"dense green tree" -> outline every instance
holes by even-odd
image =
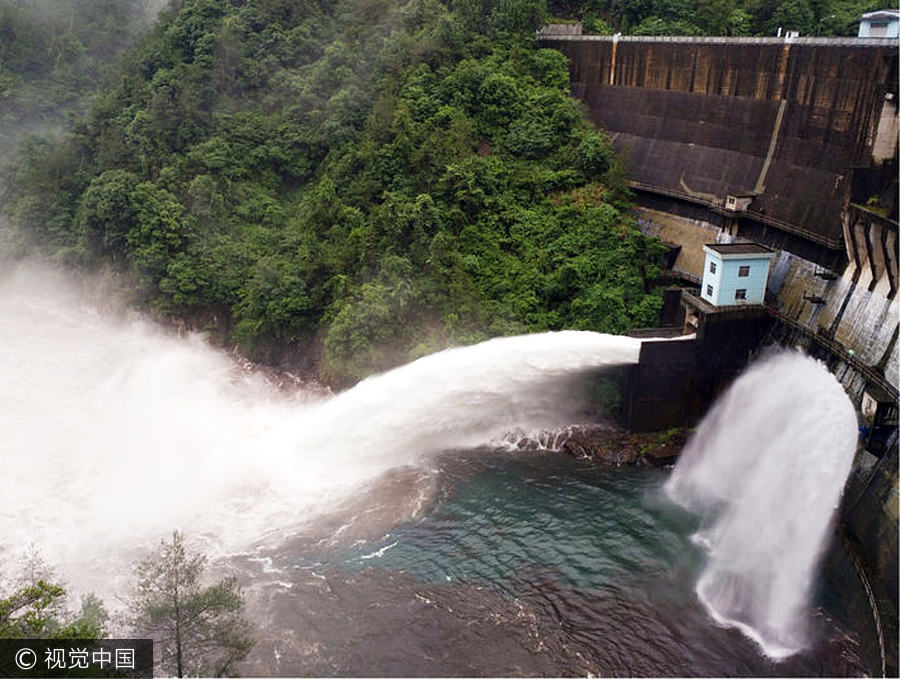
[[[9,154],[22,134],[64,122],[66,113],[83,112],[91,96],[112,72],[116,60],[147,23],[153,3],[148,0],[0,0],[0,152]]]
[[[94,598],[90,599],[83,616],[72,619],[66,612],[64,607],[66,596],[65,589],[41,579],[32,584],[19,587],[7,596],[0,598],[0,638],[26,639],[31,638],[58,639],[100,639],[104,633],[103,625],[106,617]]]
[[[514,33],[525,33],[536,30],[543,25],[547,13],[545,0],[498,0],[494,15],[495,20],[500,29]]]
[[[135,227],[137,218],[134,200],[134,193],[140,180],[138,176],[125,170],[108,170],[93,179],[81,198],[76,215],[76,230],[79,234],[82,243],[89,251],[114,257],[122,253],[126,247],[129,231]]]
[[[152,635],[160,653],[160,666],[163,671],[181,677],[187,674],[205,676],[225,676],[233,673],[235,664],[247,655],[255,643],[251,636],[251,624],[242,616],[243,598],[235,578],[226,578],[204,588],[200,582],[204,566],[204,557],[188,552],[182,533],[175,531],[170,541],[162,541],[157,550],[137,566],[138,582],[132,608],[135,614],[133,623],[136,635]]]
[[[7,588],[7,593],[0,593],[0,638],[17,639],[39,638],[44,639],[98,639],[104,636],[108,615],[101,600],[93,594],[83,595],[79,612],[73,613],[68,610],[68,597],[65,589],[54,581],[54,576],[36,551],[31,551],[23,556],[17,564],[17,575]]]
[[[592,134],[586,134],[576,148],[576,167],[590,180],[599,180],[603,178],[613,165],[615,159],[608,140],[596,132]]]
[[[679,19],[667,19],[652,15],[645,18],[631,30],[631,34],[636,35],[667,36],[673,36],[696,35],[704,33],[698,26],[690,22]]]

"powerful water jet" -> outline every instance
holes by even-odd
[[[428,356],[335,396],[284,393],[197,337],[178,337],[75,293],[71,281],[26,267],[0,281],[0,482],[0,545],[5,561],[23,546],[34,544],[72,592],[95,591],[112,607],[131,582],[128,565],[174,527],[181,528],[219,568],[237,572],[252,594],[252,616],[260,622],[261,644],[293,655],[296,672],[353,673],[381,666],[386,674],[469,673],[489,667],[504,675],[526,671],[665,674],[686,666],[714,675],[738,667],[753,675],[766,666],[753,644],[726,630],[710,629],[706,613],[690,593],[700,554],[687,538],[695,521],[656,492],[665,470],[604,471],[565,457],[508,450],[504,434],[570,424],[579,404],[574,386],[595,370],[637,361],[641,344],[635,339],[579,331],[506,338]],[[830,673],[843,674],[846,641],[829,629],[825,652]],[[504,625],[475,625],[459,611],[494,610],[494,600],[503,600]],[[376,636],[409,610],[421,616],[422,626],[403,625],[409,634]],[[479,647],[516,649],[483,667]],[[441,576],[430,585],[409,574],[398,591],[396,570]],[[800,654],[786,663],[803,673],[817,657]],[[439,666],[426,642],[432,638],[446,651]],[[722,508],[740,489],[721,487]],[[432,616],[434,601],[446,601],[445,617]],[[496,476],[497,464],[528,473]],[[273,671],[261,657],[257,675]],[[740,471],[758,464],[747,454]],[[455,662],[469,651],[473,665]],[[713,544],[718,523],[706,532]],[[812,419],[797,428],[816,429]]]
[[[855,454],[857,433],[854,409],[840,385],[822,364],[799,353],[788,351],[771,355],[748,369],[713,407],[682,454],[666,489],[677,502],[701,513],[705,524],[696,538],[709,550],[709,561],[697,584],[698,596],[718,623],[739,628],[756,641],[770,658],[784,658],[809,645],[806,629],[814,577]]]
[[[7,549],[32,542],[74,587],[112,595],[121,583],[110,581],[110,572],[128,578],[126,565],[134,553],[176,527],[207,538],[209,552],[241,550],[268,534],[279,540],[361,491],[389,469],[420,464],[431,452],[486,444],[514,428],[530,429],[568,424],[573,408],[571,382],[584,371],[638,360],[639,340],[582,331],[496,339],[476,346],[447,350],[370,379],[332,398],[288,398],[196,337],[172,337],[140,319],[113,318],[74,292],[70,281],[26,266],[0,286],[0,443],[5,471],[0,477],[0,535]]]

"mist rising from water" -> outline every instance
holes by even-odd
[[[813,580],[854,457],[857,435],[855,412],[845,392],[825,366],[802,354],[786,351],[768,357],[746,371],[711,410],[684,451],[666,488],[676,501],[703,514],[706,526],[697,537],[709,550],[709,562],[698,583],[697,593],[712,615],[721,623],[737,627],[758,642],[769,657],[782,659],[807,645],[806,631]]]
[[[572,405],[571,378],[589,368],[637,361],[640,341],[583,331],[498,339],[477,346],[445,351],[368,380],[335,397],[283,393],[198,337],[174,338],[143,320],[114,311],[75,292],[70,280],[26,266],[0,280],[0,478],[0,556],[32,543],[73,589],[108,595],[120,592],[129,577],[127,564],[175,527],[206,539],[206,550],[236,551],[264,538],[281,539],[364,489],[387,470],[423,463],[430,452],[487,443],[515,427],[527,429],[568,423]]]

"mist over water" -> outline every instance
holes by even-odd
[[[810,644],[807,628],[816,568],[829,537],[829,531],[855,454],[857,437],[855,412],[845,392],[823,364],[796,352],[782,352],[770,356],[748,369],[716,403],[684,451],[666,488],[673,499],[703,515],[704,525],[696,538],[709,551],[709,561],[697,584],[697,594],[717,621],[740,629],[759,643],[768,656],[784,659]]]
[[[319,388],[286,392],[233,356],[209,347],[199,336],[170,334],[109,301],[109,296],[40,267],[23,265],[0,271],[0,557],[6,567],[24,550],[34,547],[73,594],[94,591],[115,611],[132,583],[130,566],[176,527],[210,560],[214,571],[236,574],[245,588],[259,643],[243,671],[246,675],[338,675],[705,674],[794,675],[859,673],[855,642],[808,598],[808,585],[816,560],[781,549],[783,541],[800,543],[829,523],[822,502],[835,506],[833,442],[843,440],[844,406],[820,367],[790,357],[772,412],[755,400],[780,369],[742,379],[699,431],[670,483],[676,498],[703,512],[701,519],[669,501],[661,489],[667,470],[603,469],[558,454],[509,449],[507,434],[571,424],[579,411],[585,373],[638,360],[639,340],[576,331],[499,339],[426,357],[333,396]],[[768,647],[797,647],[810,616],[820,643],[776,664],[734,629],[717,628],[691,589],[699,577],[699,597],[721,621],[760,630]],[[779,516],[755,506],[759,491],[783,478],[809,502],[802,507],[778,505]],[[829,441],[796,437],[780,444],[775,432],[823,431],[822,419],[837,426]],[[756,621],[756,600],[775,603],[777,629]],[[797,383],[815,388],[809,420],[788,407],[809,396]],[[688,538],[698,525],[711,557],[701,576],[705,553]],[[771,420],[775,429],[761,445],[741,448]],[[724,429],[738,436],[716,455]],[[772,459],[757,452],[771,441],[779,452]],[[730,505],[754,505],[753,520]],[[804,456],[788,452],[818,450],[815,464]]]
[[[266,480],[257,476],[252,461],[238,453],[258,434],[287,415],[287,405],[251,376],[242,375],[224,356],[208,349],[196,337],[176,341],[145,322],[112,314],[77,294],[70,281],[43,271],[24,268],[0,285],[0,440],[5,472],[0,478],[0,540],[8,550],[31,542],[71,585],[109,594],[108,574],[127,575],[128,548],[149,544],[175,527],[211,529],[215,524],[233,518],[239,496],[262,491]]]
[[[450,448],[486,444],[515,428],[529,429],[567,423],[576,404],[571,397],[571,379],[587,369],[637,361],[639,340],[576,332],[498,339],[473,347],[445,351],[369,380],[334,398],[305,393],[285,394],[197,336],[173,337],[141,319],[118,312],[100,299],[89,300],[63,277],[28,265],[0,279],[0,448],[5,472],[0,476],[0,549],[12,551],[33,544],[73,589],[115,596],[129,576],[127,564],[175,527],[204,539],[207,553],[229,553],[266,540],[279,541],[361,493],[389,470],[424,464],[430,454]]]

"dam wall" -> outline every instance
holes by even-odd
[[[853,401],[859,406],[866,383],[876,383],[895,394],[900,387],[900,349],[897,338],[900,321],[900,305],[892,292],[896,287],[896,274],[891,267],[881,267],[873,277],[873,268],[865,264],[859,268],[851,266],[842,275],[782,249],[773,261],[769,273],[766,302],[769,312],[782,326],[778,343],[803,347],[818,357],[845,364],[833,368]],[[679,216],[654,210],[639,209],[636,213],[641,230],[667,243],[677,251],[671,266],[672,273],[687,284],[699,284],[703,269],[703,244],[732,241],[731,236],[713,222]],[[887,241],[896,243],[895,227]]]
[[[703,271],[703,244],[747,240],[762,243],[777,251],[768,282],[766,309],[779,324],[770,340],[801,347],[827,359],[857,405],[868,383],[896,395],[898,386],[898,206],[897,202],[899,41],[895,39],[642,37],[558,35],[538,35],[539,45],[559,50],[569,58],[571,87],[597,125],[605,129],[628,162],[639,207],[635,213],[643,232],[657,236],[670,247],[671,270],[683,283],[698,284]]]
[[[632,367],[625,389],[624,409],[620,416],[621,423],[632,432],[651,432],[676,427],[694,427],[717,399],[747,366],[775,321],[761,306],[718,310],[699,298],[688,293],[692,305],[700,316],[692,336],[687,335],[676,341],[642,341],[638,365]]]
[[[683,331],[693,333],[674,341],[643,341],[638,364],[631,368],[623,388],[623,424],[635,433],[696,426],[719,396],[753,359],[771,347],[792,347],[823,361],[842,385],[857,409],[860,426],[859,446],[838,515],[838,541],[829,558],[826,575],[845,594],[844,605],[855,629],[861,630],[862,653],[875,676],[896,676],[898,664],[898,517],[900,513],[897,430],[897,303],[846,278],[822,279],[815,264],[781,252],[771,277],[767,304],[750,307],[713,307],[691,292],[690,284],[680,289]],[[699,242],[709,234],[709,226],[702,223],[689,225],[697,229]],[[821,298],[806,292],[815,285]],[[673,330],[657,331],[664,336]]]
[[[856,406],[861,427],[859,448],[841,506],[839,523],[842,546],[829,561],[828,574],[848,592],[848,613],[857,629],[868,630],[861,636],[864,654],[875,675],[895,677],[898,664],[897,631],[898,589],[898,518],[900,506],[897,459],[898,329],[900,320],[893,267],[861,259],[861,265],[849,265],[842,275],[782,249],[770,266],[765,306],[713,308],[695,295],[703,270],[703,243],[731,242],[733,238],[721,226],[697,213],[691,218],[641,208],[636,213],[641,229],[671,245],[671,270],[681,287],[668,290],[665,317],[693,337],[675,342],[645,343],[625,391],[625,425],[637,432],[696,425],[718,396],[749,363],[769,346],[794,347],[824,362]],[[887,243],[896,241],[896,227],[876,219],[865,226],[869,245],[880,242],[879,228]],[[680,314],[673,313],[671,299],[676,292],[681,298]]]
[[[623,391],[622,424],[636,432],[694,425],[750,361],[769,346],[795,347],[825,362],[858,409],[861,431],[859,450],[841,507],[840,528],[852,566],[845,569],[846,583],[858,578],[866,592],[851,618],[873,630],[866,652],[875,675],[897,675],[898,539],[897,396],[900,383],[898,281],[898,39],[648,38],[612,36],[538,35],[540,45],[558,50],[569,58],[571,89],[626,160],[638,206],[634,214],[643,232],[656,236],[669,247],[670,278],[679,285],[666,293],[665,321],[690,337],[672,342],[643,342],[639,363],[630,370]],[[747,241],[763,243],[778,253],[771,265],[764,304],[751,307],[712,307],[697,296],[704,266],[703,244]]]
[[[857,406],[861,404],[864,389],[870,383],[885,391],[896,394],[900,385],[900,349],[898,341],[900,322],[900,306],[894,293],[897,283],[894,257],[893,266],[850,266],[841,274],[782,249],[773,261],[769,273],[766,296],[767,313],[779,324],[768,339],[774,343],[803,348],[814,356],[826,360]],[[704,262],[703,244],[731,242],[734,238],[713,222],[640,208],[636,214],[641,229],[647,234],[656,236],[676,250],[670,270],[686,284],[699,284]],[[896,224],[887,224],[885,242],[896,243]]]
[[[896,181],[898,41],[893,39],[663,38],[539,35],[540,46],[557,49],[569,58],[572,93],[584,102],[593,121],[607,131],[616,147],[628,160],[634,188],[641,193],[703,207],[736,234],[779,248],[791,244],[790,236],[815,247],[798,255],[836,267],[846,255],[842,214],[850,203],[884,203]],[[889,216],[896,213],[896,201],[885,207]]]

